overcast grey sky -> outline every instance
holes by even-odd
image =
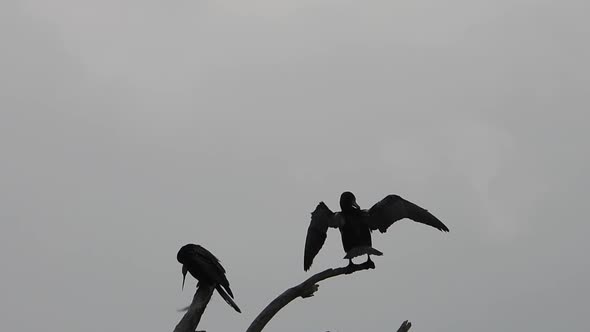
[[[429,209],[452,229],[448,235],[412,222],[398,222],[386,235],[374,234],[374,246],[386,254],[376,259],[377,269],[324,283],[314,298],[292,302],[266,328],[272,331],[394,331],[405,318],[414,322],[416,331],[587,331],[590,302],[589,226],[585,216],[589,187],[588,118],[590,87],[589,2],[525,0],[279,1],[156,1],[4,0],[0,6],[0,260],[3,266],[0,287],[0,331],[170,331],[182,315],[175,311],[191,302],[193,278],[181,293],[181,272],[174,256],[181,245],[191,242],[202,244],[222,259],[242,313],[238,315],[216,295],[199,326],[210,331],[243,331],[259,311],[279,293],[310,275],[302,269],[304,239],[311,211],[321,199],[336,210],[341,191],[352,190],[363,208],[394,192]],[[311,272],[345,264],[338,231],[332,231]]]

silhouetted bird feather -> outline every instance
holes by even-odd
[[[331,211],[324,202],[320,202],[311,215],[311,221],[307,232],[304,259],[304,266],[306,271],[311,266],[313,258],[315,257],[323,245],[327,237],[327,233],[328,227],[339,228],[343,222],[343,220],[340,215]]]
[[[345,259],[349,259],[352,265],[352,258],[366,254],[370,263],[370,255],[383,255],[380,251],[372,247],[371,230],[378,230],[383,233],[396,221],[406,218],[434,227],[442,231],[448,232],[449,230],[441,221],[424,209],[396,195],[389,195],[368,210],[361,210],[357,203],[354,195],[350,192],[343,192],[340,198],[340,204],[342,211],[334,213],[328,208],[324,202],[320,202],[312,213],[311,221],[307,232],[304,256],[304,271],[309,270],[315,257],[323,246],[327,237],[328,228],[336,228],[340,230],[343,248],[346,253]]]
[[[225,301],[238,312],[242,312],[233,300],[233,294],[230,288],[229,282],[225,274],[225,270],[222,266],[219,261],[211,252],[199,245],[193,244],[187,244],[178,251],[177,258],[178,262],[182,264],[183,282],[183,286],[188,271],[193,277],[199,281],[198,286],[202,283],[216,286],[215,288]]]
[[[367,223],[371,230],[379,230],[381,233],[385,233],[390,226],[397,221],[402,219],[407,218],[420,223],[434,227],[441,231],[448,232],[449,230],[444,224],[427,210],[415,204],[404,199],[397,195],[389,195],[377,203],[367,211]]]

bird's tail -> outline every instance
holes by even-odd
[[[220,284],[219,283],[216,287],[216,289],[223,299],[233,308],[239,313],[241,313],[241,310],[233,300],[231,296],[224,290]]]
[[[344,258],[345,259],[351,259],[365,254],[372,255],[380,256],[384,254],[383,253],[376,249],[371,247],[372,246],[358,246],[360,247],[355,247],[349,250]]]

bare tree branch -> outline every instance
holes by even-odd
[[[366,262],[359,265],[351,265],[344,267],[333,269],[328,269],[312,276],[298,285],[288,289],[271,302],[255,319],[248,328],[246,332],[260,332],[275,315],[285,306],[298,297],[307,298],[313,296],[319,288],[318,283],[329,278],[352,273],[363,270],[374,269],[375,267],[372,262]],[[190,306],[185,309],[187,311],[175,328],[173,332],[195,332],[202,316],[211,298],[215,288],[213,285],[199,284]],[[407,320],[402,323],[397,332],[408,332],[412,324]]]
[[[298,297],[307,298],[313,296],[320,286],[317,283],[326,279],[341,275],[350,274],[361,270],[374,269],[375,267],[374,262],[366,262],[359,265],[347,265],[349,266],[333,269],[328,269],[312,276],[300,284],[288,289],[280,295],[274,300],[256,317],[247,330],[247,332],[260,332],[273,317],[285,306]]]
[[[397,332],[406,332],[411,328],[412,324],[407,320],[403,322]]]
[[[196,329],[199,323],[204,311],[212,296],[215,286],[208,284],[199,284],[197,288],[196,292],[190,305],[187,309],[187,311],[175,328],[173,332],[195,332]]]

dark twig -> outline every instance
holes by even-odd
[[[319,287],[317,283],[326,279],[341,275],[350,274],[362,270],[374,269],[375,267],[373,262],[366,262],[359,265],[347,265],[349,266],[333,269],[328,269],[312,276],[300,284],[288,289],[280,295],[274,300],[256,317],[247,330],[247,332],[260,332],[273,317],[285,306],[298,297],[307,298],[313,296]]]
[[[214,285],[204,284],[199,284],[196,291],[191,304],[187,309],[187,311],[175,328],[173,332],[195,332],[198,325],[207,305],[210,300],[212,295],[215,288]]]
[[[411,328],[412,324],[407,320],[403,322],[397,332],[406,332]]]

